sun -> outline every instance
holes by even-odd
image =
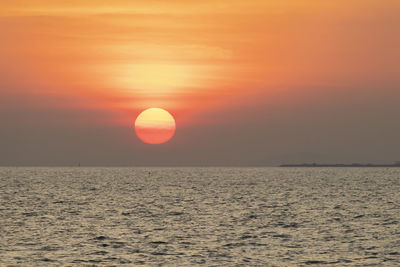
[[[135,129],[136,133],[140,140],[146,143],[151,144],[160,144],[164,143],[168,141],[174,136],[176,128],[175,120],[173,116],[167,111],[163,109],[159,108],[149,108],[140,113],[135,122]]]

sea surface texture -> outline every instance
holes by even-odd
[[[0,168],[0,266],[133,266],[144,265],[191,266],[195,265],[216,266],[400,266],[400,168],[19,168]]]

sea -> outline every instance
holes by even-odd
[[[189,168],[133,168],[77,167],[73,168],[51,167],[1,167],[0,172],[0,266],[242,266],[400,266],[400,168]]]

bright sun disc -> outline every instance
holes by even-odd
[[[137,118],[135,122],[135,130],[138,137],[144,142],[150,144],[159,144],[164,143],[170,140],[173,136],[175,132],[176,128],[175,120],[171,114],[165,110],[158,108],[150,108],[143,111]]]

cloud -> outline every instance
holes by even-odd
[[[8,150],[0,155],[3,162],[64,164],[74,161],[77,153],[93,164],[163,164],[192,164],[199,162],[210,164],[270,164],[283,160],[299,160],[319,155],[327,160],[361,158],[366,160],[374,158],[374,151],[379,151],[382,159],[388,160],[397,153],[399,128],[394,118],[400,111],[394,100],[399,98],[400,77],[398,70],[400,38],[397,32],[400,22],[397,12],[400,3],[391,0],[311,1],[177,1],[57,1],[5,0],[0,3],[0,33],[2,38],[0,49],[0,122],[3,128],[0,144]],[[131,128],[133,120],[141,110],[153,106],[165,108],[175,115],[178,125],[177,136],[164,146],[150,149],[137,141]],[[52,155],[58,151],[66,151],[56,161]]]

